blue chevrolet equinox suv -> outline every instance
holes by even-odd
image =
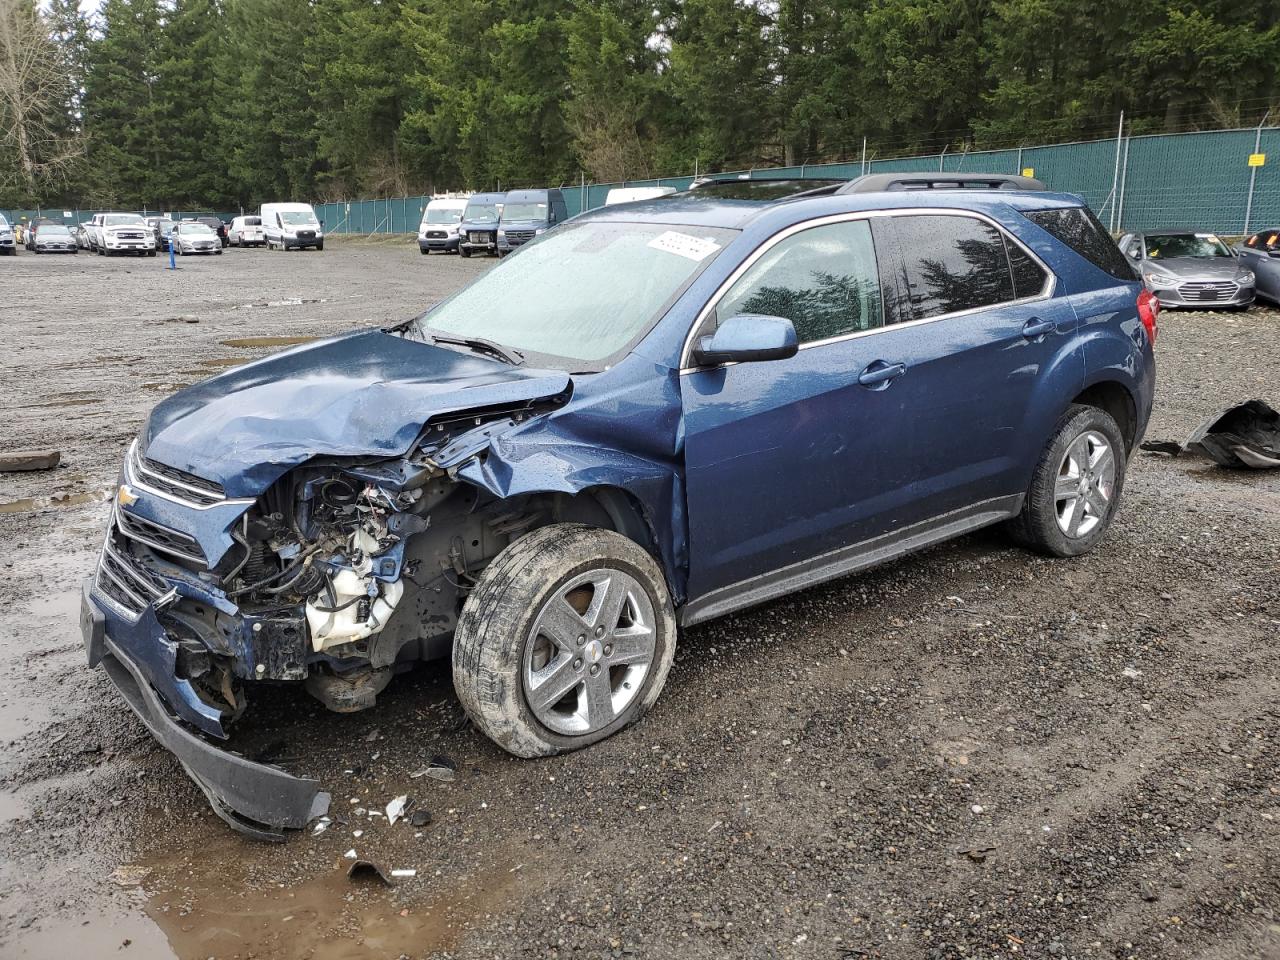
[[[1129,454],[1143,434],[1152,404],[1158,307],[1082,200],[1010,178],[950,177],[944,182],[867,178],[845,183],[702,184],[681,196],[602,208],[556,226],[428,312],[395,328],[351,332],[264,358],[179,392],[158,405],[127,453],[99,564],[84,590],[82,623],[90,664],[102,666],[153,734],[177,755],[222,817],[253,836],[277,838],[326,808],[320,784],[218,746],[264,684],[299,683],[334,711],[367,709],[395,675],[421,660],[449,657],[458,698],[477,728],[510,753],[529,758],[588,746],[636,722],[657,700],[671,667],[679,630],[1000,522],[1019,543],[1057,557],[1079,556],[1099,544],[1116,513]]]

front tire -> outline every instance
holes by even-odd
[[[575,524],[555,524],[535,530],[512,543],[486,567],[465,604],[456,630],[452,657],[454,685],[465,711],[482,732],[509,753],[528,758],[576,750],[604,739],[638,720],[654,704],[667,678],[675,653],[676,625],[672,602],[659,566],[641,546],[616,532]]]
[[[1127,467],[1127,448],[1117,423],[1104,409],[1073,404],[1062,416],[1037,465],[1021,513],[1008,524],[1012,537],[1026,547],[1057,557],[1075,557],[1091,551],[1103,538],[1117,510]]]

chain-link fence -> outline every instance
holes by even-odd
[[[959,152],[888,158],[863,156],[853,161],[725,172],[753,177],[852,178],[865,173],[942,171],[947,172],[1032,173],[1052,190],[1080,195],[1113,231],[1189,227],[1235,236],[1263,228],[1280,226],[1280,126],[1147,136],[1120,135],[1112,139],[985,151]],[[404,234],[416,232],[430,196],[407,197],[315,203],[315,208],[328,234]],[[670,186],[682,191],[695,179],[692,175],[609,183],[550,184],[563,190],[570,215],[603,205],[610,190],[621,187]],[[88,220],[97,210],[64,209],[3,211],[12,223],[42,215],[71,224]],[[170,213],[175,218],[204,214],[208,211]],[[216,214],[228,222],[236,214],[221,212]]]
[[[1280,224],[1280,127],[1193,133],[1119,137],[1103,140],[987,151],[957,152],[895,158],[868,157],[846,162],[725,172],[755,177],[852,178],[865,173],[950,171],[955,172],[1021,173],[1028,170],[1052,190],[1080,195],[1113,231],[1189,226],[1231,236]],[[344,201],[315,205],[329,233],[408,233],[416,230],[430,196]],[[621,187],[669,186],[684,190],[693,180],[692,175],[609,183],[551,184],[563,190],[570,215],[603,205],[610,190]],[[1265,154],[1263,166],[1249,166],[1251,155]]]

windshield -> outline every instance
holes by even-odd
[[[497,221],[499,217],[498,209],[495,203],[469,203],[465,209],[464,220],[484,223]]]
[[[1196,258],[1228,258],[1232,256],[1231,252],[1215,234],[1173,234],[1171,235],[1147,235],[1146,240],[1146,255],[1149,259]]]
[[[515,204],[509,204],[504,207],[501,218],[504,221],[546,221],[548,216],[546,203],[519,203]]]
[[[184,235],[197,234],[211,234],[215,232],[208,226],[202,223],[192,223],[182,224],[180,230]]]
[[[423,218],[423,223],[432,224],[449,224],[458,223],[462,218],[463,209],[454,207],[428,207]]]
[[[712,228],[590,221],[577,224],[569,223],[543,236],[416,321],[421,332],[484,339],[527,353],[552,358],[551,364],[535,359],[530,362],[583,370],[620,352],[642,335],[687,283],[705,268],[733,236],[733,231]]]
[[[9,227],[9,223],[6,218],[2,215],[0,215],[0,229],[7,228]]]
[[[242,226],[248,227],[253,226],[261,226],[261,219],[258,217],[245,217],[243,219]]]
[[[285,211],[278,214],[283,225],[288,226],[305,226],[314,225],[318,222],[314,214],[309,211]]]
[[[67,227],[59,224],[49,224],[41,226],[38,232],[40,235],[53,236],[70,236],[70,232]]]
[[[142,217],[138,215],[123,215],[108,215],[104,217],[103,224],[107,226],[129,225],[146,226]]]
[[[158,224],[162,234],[172,232],[176,224],[171,221],[163,220]]]

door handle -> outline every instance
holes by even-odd
[[[890,364],[882,360],[877,360],[865,368],[858,377],[858,381],[861,385],[881,389],[888,386],[893,380],[903,375],[906,371],[906,365],[902,363]]]
[[[1044,335],[1054,330],[1056,326],[1054,322],[1038,318],[1032,318],[1025,323],[1022,329],[1023,336],[1029,339],[1033,339]]]

